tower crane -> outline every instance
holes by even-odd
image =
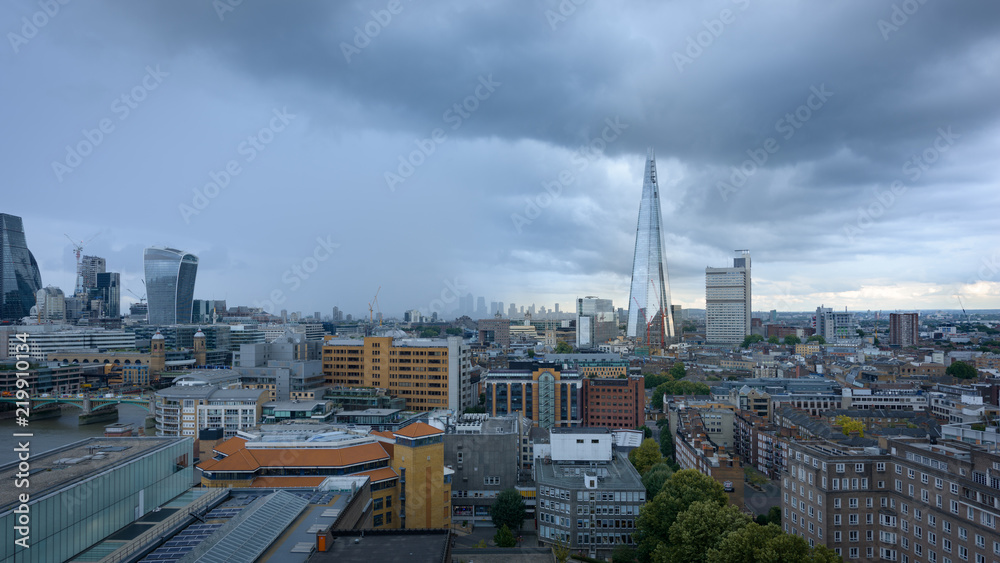
[[[73,246],[76,262],[77,277],[76,282],[75,294],[79,295],[83,292],[82,267],[81,258],[83,247],[97,237],[99,233],[94,235],[87,240],[76,243],[69,235],[64,233],[64,235],[70,241]]]

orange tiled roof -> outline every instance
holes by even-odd
[[[379,443],[368,443],[336,449],[285,448],[279,449],[242,449],[227,457],[220,460],[209,460],[199,465],[200,469],[215,471],[253,471],[261,467],[341,467],[379,460],[389,459],[390,457]]]
[[[214,451],[227,456],[232,454],[239,450],[244,448],[247,440],[239,437],[233,437],[216,445]]]
[[[392,439],[394,439],[394,434],[390,431],[373,431],[369,434],[371,434],[385,438]]]
[[[444,433],[444,431],[422,422],[416,422],[405,427],[394,433],[394,434],[410,438],[420,438]]]
[[[287,487],[291,488],[300,487],[318,487],[327,478],[322,476],[267,476],[255,478],[250,486],[257,488],[283,488]]]
[[[390,479],[397,478],[398,476],[394,469],[387,467],[374,470],[356,473],[356,475],[369,476],[372,483],[374,483]]]

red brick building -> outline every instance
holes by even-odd
[[[587,378],[582,381],[581,399],[582,411],[582,425],[589,427],[624,428],[633,429],[645,424],[645,396],[642,376],[630,376],[626,378]]]

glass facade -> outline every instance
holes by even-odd
[[[193,300],[198,258],[192,254],[176,249],[160,247],[151,247],[144,250],[144,265],[148,310],[148,324],[155,325],[187,324],[192,322]]]
[[[14,513],[9,511],[0,516],[0,537],[5,545],[0,563],[44,563],[69,560],[135,520],[184,492],[192,485],[193,471],[189,461],[193,445],[190,439],[174,441],[149,453],[99,472],[51,493],[40,496],[30,504],[31,524],[30,549],[14,551]]]
[[[661,227],[661,211],[654,156],[651,151],[647,157],[642,194],[638,216],[627,329],[627,336],[639,338],[648,344],[660,345],[673,339],[676,334],[671,311],[667,269]]]
[[[29,314],[36,301],[36,294],[42,287],[39,269],[36,261],[26,244],[26,240],[21,217],[0,213],[0,321],[18,321]]]

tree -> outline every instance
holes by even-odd
[[[643,431],[644,437],[645,438],[651,438],[652,436],[652,431],[648,426],[644,425],[643,425],[638,428],[638,429]]]
[[[651,402],[653,407],[659,409],[663,409],[663,395],[706,395],[710,394],[710,388],[704,383],[683,380],[681,381],[668,381],[657,386],[653,393]]]
[[[662,458],[657,442],[651,438],[643,439],[643,441],[640,446],[629,452],[629,460],[639,473],[641,475],[645,474],[651,467],[661,462]]]
[[[680,513],[693,503],[699,501],[708,501],[721,508],[727,504],[728,498],[721,484],[694,469],[676,471],[663,485],[657,495],[641,508],[636,524],[638,535],[640,556],[646,561],[650,560],[659,545],[669,541],[669,531]]]
[[[767,340],[769,344],[771,344],[775,345],[780,344],[780,341],[777,336],[771,336]]]
[[[959,379],[975,379],[978,377],[978,373],[975,367],[963,361],[954,361],[946,370],[946,374]]]
[[[656,421],[656,425],[658,428],[662,428],[665,426],[669,426],[669,418],[668,420],[667,416]]]
[[[752,334],[745,337],[741,345],[742,348],[748,348],[754,343],[760,342],[764,340],[763,336],[759,334]]]
[[[706,560],[707,563],[758,563],[762,562],[787,563],[838,563],[842,560],[831,550],[821,545],[811,548],[803,537],[783,533],[777,525],[773,524],[762,526],[756,523],[751,523],[738,530],[730,533],[723,538],[716,547],[709,549]]]
[[[673,475],[674,471],[665,463],[660,463],[651,467],[642,477],[642,482],[647,492],[647,498],[653,498],[660,491],[667,480]]]
[[[559,341],[556,345],[554,352],[558,354],[564,354],[573,353],[573,347],[564,341]]]
[[[516,540],[511,530],[505,523],[496,533],[494,536],[494,542],[499,547],[505,548],[516,547]]]
[[[859,419],[855,419],[845,415],[839,415],[834,420],[834,424],[841,427],[844,435],[850,435],[851,432],[858,432],[860,437],[864,437],[865,423]]]
[[[859,328],[855,330],[857,331],[856,332],[858,336],[859,337],[864,337],[865,335],[865,331]]]
[[[801,339],[794,335],[789,335],[784,338],[784,344],[792,346],[792,345],[796,345],[801,343]]]
[[[520,530],[526,515],[525,504],[520,494],[517,490],[510,488],[500,492],[494,502],[490,507],[489,512],[494,526],[499,529],[505,526],[512,530]]]
[[[463,330],[460,328],[454,327],[450,327],[445,330],[446,334],[454,336],[459,336],[463,335]]]
[[[780,526],[781,522],[781,508],[778,506],[772,506],[769,510],[767,516],[768,522]]]
[[[612,563],[635,563],[636,559],[636,552],[634,548],[626,545],[620,545],[613,550],[611,559]]]
[[[484,393],[480,393],[479,396],[479,404],[480,406],[484,406],[486,402],[486,394]]]
[[[534,358],[535,356],[535,351],[532,349],[528,349],[526,353],[527,357],[530,358]]]
[[[678,361],[673,364],[670,369],[668,373],[673,379],[678,380],[683,378],[687,375],[687,371],[685,365],[681,362]]]
[[[807,340],[807,342],[817,342],[822,345],[826,343],[825,338],[821,335],[811,335]]]
[[[663,543],[655,550],[653,560],[658,563],[704,563],[707,557],[708,550],[717,546],[727,534],[740,530],[751,522],[750,518],[733,505],[720,506],[712,501],[699,501],[691,504],[685,511],[681,512],[669,530],[669,543]]]

